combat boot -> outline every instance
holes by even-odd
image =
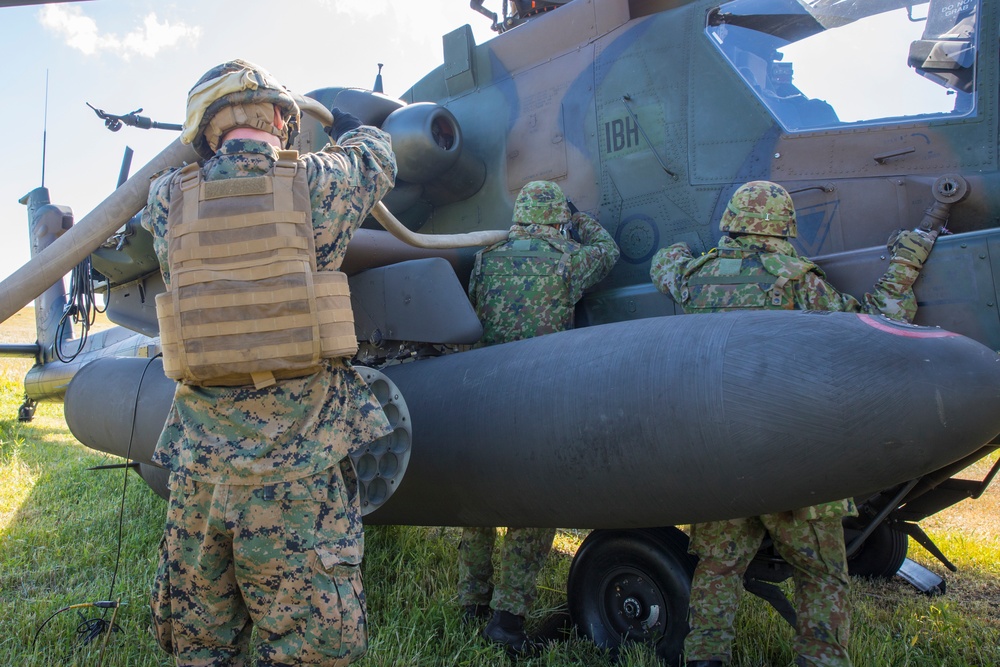
[[[539,647],[527,637],[524,628],[524,617],[500,610],[496,610],[483,632],[483,637],[489,641],[503,646],[510,658],[527,657],[539,654]]]

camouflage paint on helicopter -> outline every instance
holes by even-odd
[[[622,245],[623,261],[579,306],[575,339],[597,341],[582,354],[596,364],[605,348],[620,354],[650,339],[640,333],[676,310],[648,281],[648,261],[657,248],[682,240],[703,251],[715,245],[722,208],[735,188],[750,179],[775,179],[791,191],[800,215],[799,250],[820,262],[837,286],[861,294],[885,268],[884,240],[893,229],[915,227],[927,210],[949,219],[954,236],[940,239],[916,288],[921,303],[917,321],[962,333],[994,349],[1000,348],[996,247],[1000,239],[997,139],[1000,53],[975,45],[997,43],[999,0],[916,3],[928,8],[926,17],[906,15],[903,0],[864,0],[855,3],[742,0],[577,0],[532,17],[516,1],[499,37],[477,46],[466,28],[444,35],[444,64],[413,86],[402,104],[360,91],[320,90],[310,94],[379,124],[398,112],[397,156],[415,164],[411,182],[399,185],[386,202],[407,225],[432,233],[508,228],[514,195],[524,182],[540,178],[555,179],[580,208],[594,213]],[[419,388],[419,401],[429,401],[436,387],[431,369],[478,363],[476,353],[427,361],[420,357],[459,342],[460,297],[441,310],[438,333],[418,339],[415,326],[428,310],[409,310],[415,287],[436,298],[468,277],[473,249],[444,253],[457,275],[405,261],[424,255],[376,241],[377,230],[364,230],[349,249],[350,270],[370,285],[362,310],[378,313],[360,334],[367,360]],[[668,527],[629,531],[595,531],[570,576],[571,608],[584,632],[609,645],[628,637],[657,642],[664,656],[674,651],[686,604],[684,576],[658,576],[653,594],[635,593],[649,616],[614,606],[601,596],[629,579],[626,570],[637,558],[627,545],[646,545],[660,571],[685,572],[684,540]],[[889,576],[899,568],[908,533],[922,539],[919,520],[982,490],[987,483],[953,477],[996,447],[980,432],[961,443],[961,459],[869,497],[870,527],[890,548],[876,550],[873,570]],[[834,94],[859,91],[881,66],[890,61],[907,62],[905,76],[928,78],[946,107],[845,114]],[[142,239],[131,238],[103,260],[112,277],[113,317],[137,330],[155,333],[142,303],[161,287],[147,269]],[[800,45],[865,24],[869,18],[914,21],[917,31],[895,50],[878,49],[903,30],[880,30],[859,43],[867,60],[860,65],[845,56],[857,49],[848,38],[818,62],[849,63],[836,75],[811,75],[825,87],[805,92],[809,77]],[[414,430],[411,465],[417,470],[433,462],[436,448],[468,449],[467,431],[425,441]],[[467,411],[491,410],[499,404],[488,383],[477,382],[478,399],[455,380]],[[848,438],[834,453],[861,467],[865,459]],[[420,167],[459,147],[462,152],[429,177]],[[412,418],[430,417],[433,432],[447,432],[453,423],[430,410]],[[491,367],[509,368],[518,358],[497,345]],[[653,364],[637,365],[635,376],[647,381]],[[670,602],[669,614],[654,619],[650,610]],[[623,552],[629,554],[621,569],[606,565]],[[456,378],[483,377],[475,368],[454,373]],[[975,410],[989,431],[992,410]],[[808,461],[799,461],[798,477],[809,475]],[[513,517],[489,516],[491,523],[508,524]],[[528,497],[521,510],[528,513],[538,504]],[[897,102],[883,90],[869,97]],[[624,427],[602,441],[610,448]],[[810,420],[810,408],[800,407],[798,418]],[[811,396],[808,381],[795,396]],[[609,474],[607,484],[628,483]],[[76,412],[95,412],[76,402]],[[555,370],[535,382],[550,382]],[[941,392],[951,385],[938,377]]]
[[[591,298],[581,306],[595,323],[674,311],[643,291],[649,255],[660,245],[682,240],[703,251],[713,246],[718,233],[714,225],[729,194],[747,179],[768,178],[787,184],[803,214],[803,233],[797,243],[799,250],[812,257],[880,245],[894,228],[912,226],[933,201],[928,193],[937,176],[956,171],[969,180],[970,196],[952,213],[952,229],[966,231],[994,224],[987,212],[1000,206],[994,193],[996,148],[994,105],[980,105],[980,114],[940,113],[836,123],[817,129],[786,131],[714,36],[726,25],[705,26],[715,3],[617,2],[574,2],[483,45],[473,45],[462,30],[445,37],[446,64],[411,89],[407,101],[432,100],[449,107],[466,133],[469,149],[491,161],[489,178],[480,193],[466,201],[436,208],[428,229],[448,231],[468,224],[502,227],[510,207],[510,193],[530,177],[554,177],[583,208],[594,211],[621,243],[624,259],[599,289],[600,305]],[[773,61],[773,39],[763,30],[755,42],[744,38],[742,59],[780,70],[779,86],[791,86],[791,62]],[[995,96],[996,64],[981,58],[976,93]],[[754,15],[759,2],[745,0],[725,4],[718,13]],[[900,3],[868,2],[847,23],[886,9],[901,7]],[[868,67],[875,70],[894,53],[875,52]],[[988,43],[995,24],[982,21],[979,42]],[[783,103],[820,101],[789,93]],[[797,4],[790,2],[787,13],[809,18]],[[921,280],[925,286],[940,280],[933,269]],[[974,19],[976,3],[965,3],[967,16]],[[520,166],[530,146],[530,168]],[[500,111],[499,117],[482,113],[483,107]],[[499,136],[506,111],[507,136]],[[864,290],[861,279],[845,287]],[[1000,346],[1000,328],[990,338]],[[606,312],[620,299],[626,306]],[[934,322],[930,310],[919,321]],[[811,36],[804,28],[794,38]]]

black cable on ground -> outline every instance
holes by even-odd
[[[108,600],[70,605],[58,610],[45,619],[36,631],[32,643],[32,652],[41,631],[56,615],[72,609],[97,608],[105,610],[114,609],[111,621],[107,621],[103,618],[84,619],[77,627],[77,633],[83,637],[83,643],[88,643],[103,635],[105,639],[101,649],[101,659],[103,663],[103,652],[111,633],[122,630],[115,622],[119,607],[126,603],[113,600],[114,590],[120,565],[123,537],[123,528],[126,497],[130,456],[135,434],[135,416],[138,408],[139,394],[143,380],[153,360],[161,355],[156,355],[148,360],[139,379],[136,389],[129,443],[126,451],[122,494],[120,504],[116,557],[109,591]]]

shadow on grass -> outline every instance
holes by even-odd
[[[0,476],[6,481],[0,498],[3,522],[0,526],[0,583],[5,609],[0,616],[0,651],[9,665],[91,665],[103,659],[103,665],[170,665],[149,636],[148,596],[166,505],[134,474],[123,471],[86,471],[88,467],[120,461],[90,451],[75,441],[62,422],[61,406],[42,405],[34,423],[23,424],[12,420],[0,420]],[[116,620],[119,631],[113,634],[103,657],[99,655],[102,635],[85,642],[79,626],[91,618],[111,619],[113,611],[85,607],[55,614],[65,607],[110,599],[122,601]]]

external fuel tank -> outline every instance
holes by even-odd
[[[672,525],[785,510],[880,490],[934,471],[978,449],[1000,432],[1000,363],[995,352],[975,341],[940,329],[899,324],[880,317],[842,313],[747,311],[707,315],[653,318],[595,326],[383,368],[382,373],[397,387],[411,420],[409,463],[392,496],[365,518],[370,523],[432,525],[500,525],[617,528]],[[132,458],[146,463],[168,409],[172,383],[154,366],[126,359],[97,361],[77,374],[66,396],[66,419],[75,436],[91,448],[123,454],[130,436]],[[124,375],[146,374],[145,379],[119,377],[118,384],[138,387],[130,400],[143,407],[132,432],[106,430],[109,366],[97,373],[97,364],[120,363]]]
[[[996,353],[976,342],[939,329],[902,325],[880,317],[841,313],[748,311],[708,315],[654,318],[590,327],[384,370],[402,391],[413,419],[413,451],[406,478],[395,496],[372,517],[375,522],[459,525],[500,525],[621,528],[672,525],[785,510],[883,489],[927,473],[978,449],[1000,431],[1000,366]]]

